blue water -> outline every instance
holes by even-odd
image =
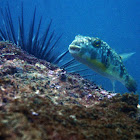
[[[123,53],[136,52],[136,54],[125,62],[124,62],[126,67],[128,71],[134,78],[137,82],[138,86],[138,93],[140,90],[139,86],[140,84],[140,62],[139,64],[140,56],[140,0],[128,0],[130,1],[122,0],[116,0],[118,1],[112,0],[24,0],[25,21],[29,22],[32,15],[35,4],[37,8],[37,20],[39,20],[39,16],[43,14],[44,24],[51,19],[53,19],[53,27],[58,34],[64,33],[61,41],[61,46],[65,49],[67,49],[69,44],[71,43],[75,36],[79,34],[87,36],[99,37],[105,41],[119,54]],[[19,15],[21,8],[21,0],[11,0],[13,1],[8,0],[13,17],[16,25],[18,25],[17,20],[17,15]],[[108,90],[112,89],[111,81],[97,74],[94,74],[93,77],[94,81],[98,84],[103,86],[102,87]],[[116,88],[116,92],[122,93],[127,92],[127,89],[121,84],[117,81]],[[2,8],[6,4],[5,0],[1,0],[0,4]],[[47,25],[43,24],[42,31]]]

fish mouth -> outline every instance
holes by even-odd
[[[69,52],[72,53],[78,53],[81,49],[81,47],[76,45],[69,45]]]

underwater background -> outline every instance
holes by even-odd
[[[140,56],[139,54],[140,50],[140,9],[140,0],[130,0],[128,1],[122,0],[115,1],[109,0],[53,0],[23,0],[24,8],[24,18],[25,24],[29,24],[31,20],[33,13],[35,5],[37,10],[36,20],[39,20],[40,16],[43,16],[43,23],[48,23],[51,19],[53,20],[52,27],[58,35],[63,33],[63,35],[59,44],[61,50],[67,50],[68,46],[72,42],[76,35],[80,34],[86,36],[91,36],[100,38],[109,44],[111,48],[112,48],[119,54],[123,53],[136,52],[135,54],[124,63],[130,75],[137,81],[138,87],[138,93],[140,89],[139,87],[140,79],[140,62],[139,64]],[[21,0],[10,0],[12,1],[6,0],[8,1],[11,12],[13,18],[14,26],[18,28],[18,17],[21,11]],[[104,89],[108,90],[112,90],[112,85],[109,79],[103,77],[95,73],[93,73],[91,80],[93,80],[96,84],[101,85]],[[121,83],[117,82],[116,85],[116,92],[123,93],[128,91]],[[3,8],[7,5],[5,0],[0,0],[0,7]],[[47,25],[42,24],[41,31],[43,32]],[[68,60],[71,59],[70,54],[67,58]],[[0,22],[0,26],[3,24]]]

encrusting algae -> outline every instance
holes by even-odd
[[[140,139],[140,114],[137,108],[138,100],[138,95],[130,94],[125,94],[121,95],[116,93],[112,93],[103,89],[95,84],[81,77],[80,75],[68,73],[64,70],[46,61],[38,59],[22,50],[17,46],[7,42],[0,42],[0,139],[5,140],[27,139],[30,140],[78,140],[97,140],[101,139],[108,140],[128,139],[126,140]]]

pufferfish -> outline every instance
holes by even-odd
[[[78,61],[84,64],[90,68],[94,71],[105,77],[109,78],[112,82],[113,86],[113,91],[115,91],[115,81],[119,81],[120,82],[131,92],[136,92],[137,88],[137,85],[135,81],[131,75],[129,75],[123,63],[123,57],[125,60],[125,58],[130,56],[134,54],[134,53],[127,54],[123,55],[122,56],[117,54],[106,42],[96,37],[92,37],[77,35],[74,40],[69,46],[69,48],[68,48],[71,55]]]

